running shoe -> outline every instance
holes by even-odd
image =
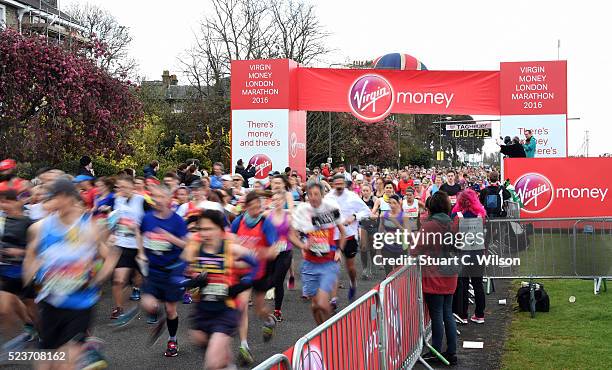
[[[120,307],[115,307],[112,311],[110,318],[112,320],[116,320],[123,312],[122,308]]]
[[[243,366],[249,366],[253,364],[254,363],[254,359],[251,352],[248,348],[241,346],[239,349],[238,360],[240,365]]]
[[[147,324],[153,325],[158,323],[158,319],[157,314],[149,314],[147,318]]]
[[[267,320],[264,324],[262,328],[262,330],[263,338],[264,342],[268,342],[272,339],[274,332],[274,331],[276,324],[276,320],[274,315],[269,315],[268,319]]]
[[[191,304],[193,301],[192,297],[190,293],[186,292],[183,297],[183,304]]]
[[[356,287],[352,285],[349,287],[348,296],[348,300],[352,302],[354,300],[356,293]]]
[[[130,299],[130,300],[135,301],[139,301],[141,298],[140,289],[135,287],[134,287],[131,294]]]
[[[336,311],[338,307],[337,298],[338,297],[334,297],[330,300],[330,304],[331,306],[333,311]]]
[[[24,325],[23,329],[25,333],[29,335],[29,337],[26,341],[31,342],[38,338],[38,333],[37,331],[32,324],[24,324]]]
[[[148,342],[150,346],[154,345],[159,339],[161,336],[163,332],[166,322],[166,321],[165,317],[158,317],[158,321],[155,325],[150,332],[150,336]]]
[[[138,305],[135,306],[122,314],[116,319],[117,320],[110,325],[117,328],[123,327],[130,323],[137,315],[139,311],[139,309]]]
[[[295,288],[295,278],[294,276],[290,276],[288,279],[287,284],[287,288],[290,290],[294,290]]]
[[[281,310],[274,310],[274,312],[273,314],[277,322],[279,322],[283,321],[282,317],[282,313]]]
[[[471,321],[478,324],[484,324],[485,321],[484,317],[478,317],[475,315],[474,315],[470,318],[470,322]]]
[[[169,340],[167,344],[167,348],[164,354],[167,357],[176,357],[178,354],[178,346],[176,341]]]
[[[79,369],[84,370],[96,370],[105,369],[108,367],[108,363],[102,354],[102,353],[95,349],[91,348],[85,351],[82,355],[80,363]]]

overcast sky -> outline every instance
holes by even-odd
[[[409,53],[420,60],[431,70],[499,70],[499,61],[533,61],[557,59],[557,39],[561,40],[560,59],[568,59],[568,117],[581,117],[569,123],[569,155],[576,154],[584,141],[585,130],[589,130],[591,156],[612,151],[610,122],[612,115],[608,110],[612,104],[612,48],[609,43],[612,30],[607,2],[547,1],[415,1],[311,0],[316,6],[318,16],[331,34],[329,46],[338,50],[329,56],[329,63],[370,59],[391,52]],[[88,0],[112,12],[124,26],[129,27],[134,38],[131,54],[139,61],[139,75],[152,79],[159,79],[164,68],[179,75],[177,57],[192,45],[199,21],[210,9],[209,1],[203,0],[146,1],[106,0]],[[87,2],[84,0],[60,0],[61,8],[72,2]],[[488,142],[487,150],[496,146]]]

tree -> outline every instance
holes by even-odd
[[[120,78],[134,77],[136,72],[137,64],[135,60],[129,56],[128,50],[132,41],[132,37],[129,32],[129,28],[121,25],[115,17],[109,12],[93,4],[86,3],[84,4],[75,2],[65,11],[72,17],[85,27],[87,30],[82,32],[82,36],[94,40],[102,45],[104,49],[104,53],[96,55],[92,52],[88,52],[88,57],[95,59],[98,66],[105,70],[112,76]]]
[[[140,126],[141,105],[132,93],[130,83],[117,80],[83,56],[72,53],[38,36],[23,36],[10,29],[0,32],[0,141],[4,144],[0,149],[0,157],[10,156],[27,162],[40,161],[55,164],[70,156],[77,156],[84,153],[117,156],[130,151],[126,138],[129,132]]]

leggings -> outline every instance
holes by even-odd
[[[274,262],[274,267],[273,282],[275,301],[275,310],[281,310],[284,297],[284,283],[286,275],[288,271],[291,266],[292,260],[292,250],[290,250],[279,253]]]

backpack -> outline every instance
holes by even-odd
[[[535,289],[534,293],[535,297],[535,310],[538,312],[549,312],[550,304],[549,297],[542,284],[535,283]],[[519,311],[530,311],[530,289],[529,285],[519,288],[516,295]]]
[[[483,205],[489,217],[503,217],[504,215],[503,207],[502,206],[503,202],[501,194],[501,189],[496,186],[491,186],[485,189],[488,191],[486,191]]]

